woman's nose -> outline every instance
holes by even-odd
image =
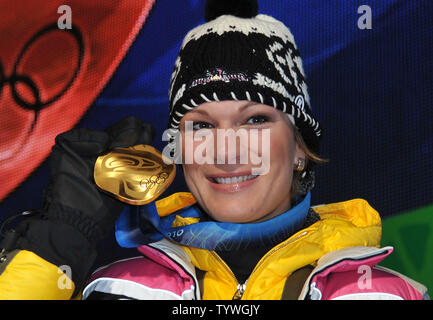
[[[216,164],[248,164],[248,134],[247,130],[241,128],[236,130],[232,128],[227,128],[223,129],[216,129],[216,138],[214,142],[214,158]]]

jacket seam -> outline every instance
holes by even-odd
[[[330,299],[333,300],[344,300],[344,298],[346,298],[356,296],[365,296],[365,297],[377,295],[392,297],[393,299],[391,300],[405,300],[404,298],[398,295],[390,293],[382,292],[367,292],[361,293],[363,292],[357,292],[359,293],[354,293],[344,294],[340,296]],[[365,300],[370,300],[368,299],[362,299]],[[378,299],[373,299],[376,300]]]
[[[21,250],[20,249],[16,249],[14,250],[5,252],[0,254],[0,275],[4,274],[3,273],[14,258]]]
[[[155,288],[150,287],[135,281],[125,279],[105,277],[101,277],[94,280],[87,286],[83,292],[83,297],[84,299],[88,296],[87,291],[91,289],[90,293],[96,291],[106,293],[120,294],[124,295],[128,294],[127,296],[133,299],[139,299],[136,297],[131,296],[128,292],[123,292],[123,289],[118,292],[110,292],[98,290],[93,290],[97,287],[98,283],[111,282],[113,283],[118,282],[123,282],[136,287],[144,288],[147,290],[157,292],[165,293],[175,297],[179,299],[183,299],[185,292],[192,290],[190,289],[183,291],[181,295],[179,295],[170,290]]]
[[[190,273],[186,268],[174,259],[167,253],[160,249],[155,247],[146,245],[146,246],[156,250],[167,257],[173,262],[177,265],[189,276],[193,279],[195,287],[194,294],[195,301],[196,300],[198,300],[198,292],[199,288],[198,286],[198,282],[195,276]]]

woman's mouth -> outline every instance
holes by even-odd
[[[258,180],[259,175],[253,175],[249,173],[240,173],[238,174],[232,174],[216,175],[208,176],[207,179],[211,187],[216,191],[227,193],[232,193],[244,190],[248,188]]]
[[[225,177],[217,177],[211,178],[213,182],[217,183],[218,184],[230,184],[237,183],[253,179],[254,179],[259,175],[242,175],[244,176]]]

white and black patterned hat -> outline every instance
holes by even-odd
[[[205,11],[206,23],[191,30],[185,37],[175,64],[170,83],[169,95],[170,105],[170,117],[169,126],[174,132],[178,129],[181,118],[189,111],[204,102],[230,100],[248,100],[265,104],[285,112],[299,130],[309,148],[318,153],[322,130],[318,121],[313,117],[301,57],[291,32],[283,23],[269,16],[258,13],[257,1],[230,1],[207,1]]]

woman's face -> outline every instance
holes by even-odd
[[[191,192],[204,210],[214,219],[218,221],[240,223],[256,222],[269,219],[287,211],[290,207],[291,197],[290,193],[295,162],[300,158],[305,158],[305,154],[299,147],[295,141],[292,125],[289,121],[287,114],[269,106],[248,101],[222,101],[204,103],[187,113],[182,119],[180,126],[182,137],[182,151],[185,180]],[[237,140],[229,139],[238,134]]]

